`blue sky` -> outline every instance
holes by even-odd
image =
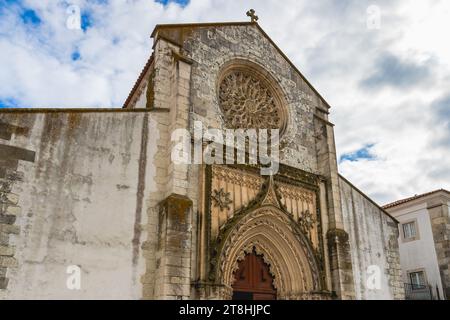
[[[170,4],[168,3],[172,2],[176,3],[184,7],[185,6],[189,3],[189,0],[158,0],[156,1],[165,5]]]
[[[450,45],[445,40],[450,29],[450,1],[444,0],[413,1],[405,0],[323,0],[319,1],[299,0],[229,0],[154,1],[150,0],[0,0],[0,107],[121,107],[152,50],[151,32],[157,23],[174,23],[224,21],[249,21],[245,14],[250,7],[256,9],[260,25],[296,65],[332,106],[330,119],[334,124],[340,172],[381,203],[442,187],[450,189],[450,162],[442,160],[450,157]],[[379,10],[379,28],[368,28],[368,21],[373,18],[367,10],[374,4]],[[73,28],[79,17],[80,28]]]
[[[342,154],[339,161],[341,163],[347,161],[354,162],[368,160],[368,161],[376,159],[376,157],[371,151],[371,150],[374,146],[374,144],[368,144],[361,148],[352,152],[346,153],[347,154]]]

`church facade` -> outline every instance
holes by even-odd
[[[256,22],[157,25],[152,35],[154,42],[153,52],[122,109],[26,109],[0,110],[0,299],[270,299],[404,299],[404,291],[399,257],[397,221],[338,173],[333,126],[329,121],[330,106],[281,51]],[[172,152],[178,145],[172,134],[180,128],[192,133],[199,122],[206,129],[278,129],[280,133],[278,171],[272,175],[261,175],[261,165],[245,163],[175,163]],[[208,143],[194,136],[187,144],[208,148]]]

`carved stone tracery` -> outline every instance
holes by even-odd
[[[226,75],[222,80],[219,87],[219,100],[220,106],[224,115],[225,124],[232,129],[282,129],[284,121],[281,108],[271,88],[262,80],[245,71],[237,70],[233,70]]]
[[[312,204],[314,203],[314,197],[312,192],[306,192],[298,188],[294,188],[283,184],[279,188],[280,192],[284,197],[307,202],[307,203]]]
[[[213,166],[213,178],[229,183],[235,184],[244,187],[257,190],[261,188],[262,182],[262,178],[258,176],[248,175],[243,175],[241,171],[220,166]]]

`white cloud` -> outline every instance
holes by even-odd
[[[443,138],[450,137],[448,122],[442,120],[442,103],[438,113],[434,103],[450,95],[450,51],[445,32],[450,29],[449,15],[450,1],[434,1],[380,0],[376,1],[346,0],[339,1],[259,0],[240,1],[192,0],[185,8],[173,3],[167,6],[148,0],[89,1],[85,0],[58,1],[50,0],[33,1],[26,0],[24,6],[35,10],[41,19],[39,27],[24,26],[16,11],[3,13],[0,20],[0,99],[16,99],[23,106],[44,107],[120,107],[151,52],[150,33],[156,23],[171,23],[217,21],[246,21],[245,12],[252,7],[256,9],[262,27],[310,80],[333,107],[331,119],[336,125],[336,141],[339,155],[354,152],[369,144],[373,144],[374,159],[340,163],[340,172],[381,203],[442,187],[450,188],[449,166],[445,167],[445,160],[450,158],[450,144],[441,143]],[[67,3],[76,4],[89,13],[93,24],[86,32],[69,30],[65,27]],[[397,86],[392,80],[401,72],[408,76],[408,67],[417,67],[430,76],[423,82],[420,71],[415,73],[415,85]],[[367,6],[377,4],[382,12],[380,30],[370,30],[366,28]],[[381,72],[383,57],[392,57],[393,72]],[[383,85],[370,87],[361,84],[374,73]],[[82,59],[73,62],[70,56],[77,51]],[[395,64],[404,67],[396,71]]]

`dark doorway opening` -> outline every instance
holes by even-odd
[[[253,252],[254,253],[246,255],[245,259],[239,262],[238,269],[235,273],[235,281],[233,285],[233,300],[276,300],[276,290],[273,285],[274,278],[270,273],[269,265],[265,263],[262,257]]]

